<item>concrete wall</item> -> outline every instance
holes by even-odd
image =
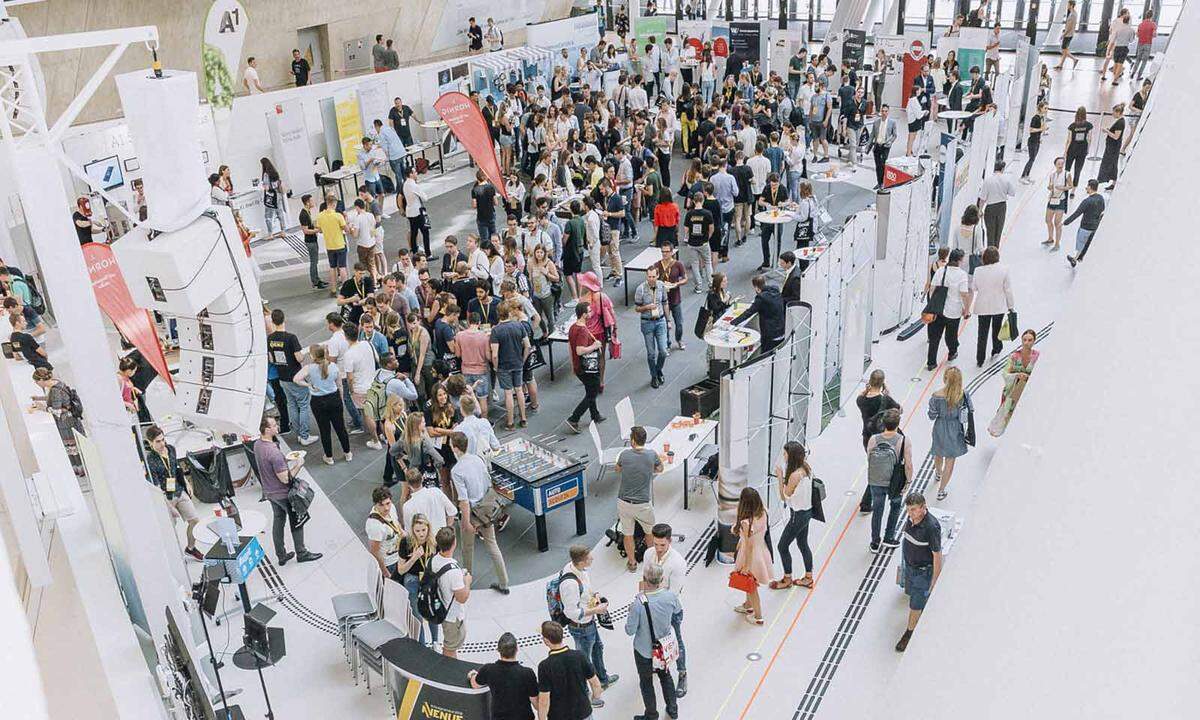
[[[297,30],[322,25],[327,26],[329,57],[325,60],[334,80],[346,76],[341,49],[344,41],[381,33],[393,39],[403,65],[421,64],[463,53],[466,48],[432,51],[434,33],[442,22],[456,22],[465,27],[469,14],[475,14],[482,25],[489,4],[483,0],[338,0],[332,3],[315,0],[241,0],[249,22],[242,58],[255,55],[264,88],[290,85],[291,50],[297,46]],[[143,25],[156,25],[160,34],[159,56],[165,67],[199,71],[204,19],[211,3],[206,0],[56,0],[11,8],[10,13],[20,19],[30,37]],[[107,49],[50,54],[42,58],[51,116],[63,110],[107,53]],[[121,115],[114,84],[109,79],[87,107],[78,122],[109,119]],[[523,0],[530,21],[558,19],[570,15],[572,0]],[[150,54],[141,48],[130,48],[114,74],[149,66]],[[506,45],[512,46],[524,43],[524,29],[506,30]],[[239,85],[244,63],[237,71]]]

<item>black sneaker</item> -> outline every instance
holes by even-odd
[[[322,553],[318,553],[307,551],[297,556],[297,562],[300,563],[312,562],[320,559],[323,555]]]
[[[927,364],[925,367],[926,370],[931,372],[936,370],[936,365],[931,364]]]
[[[510,595],[510,588],[500,586],[497,582],[492,584],[488,588],[503,595]]]
[[[904,652],[906,649],[912,636],[913,632],[912,630],[905,630],[895,647],[896,652]]]
[[[295,557],[295,553],[291,552],[288,552],[278,558],[278,566],[284,566],[290,560]]]
[[[948,362],[952,362],[956,360],[958,356],[957,352],[950,354],[947,359]]]
[[[900,539],[893,537],[885,537],[882,543],[883,547],[895,548],[900,546]]]
[[[1076,267],[1078,261],[1076,257],[1068,254],[1067,259],[1069,263],[1072,268]]]
[[[606,417],[601,415],[593,419],[593,422],[597,423],[597,424],[605,422],[607,419]]]
[[[872,553],[878,553],[881,549],[881,545],[879,541],[872,541],[869,547]]]
[[[681,672],[678,676],[676,687],[676,693],[677,697],[681,698],[685,696],[687,692],[687,672]]]

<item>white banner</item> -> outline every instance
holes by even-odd
[[[301,101],[297,99],[279,103],[266,114],[275,165],[281,176],[285,185],[297,198],[303,193],[311,191],[315,188],[313,168],[314,161],[309,143],[307,126]]]
[[[505,35],[524,28],[531,18],[542,19],[548,0],[508,0],[502,3],[491,0],[447,0],[442,3],[443,9],[432,41],[431,52],[438,52],[451,49],[466,53],[468,46],[467,32],[469,18],[474,17],[478,25],[485,29],[489,16]]]
[[[393,105],[392,99],[388,97],[387,83],[383,80],[372,80],[361,83],[356,86],[364,135],[373,136],[375,132],[373,123],[376,118],[386,124],[388,120],[388,114]]]
[[[777,73],[786,81],[790,58],[795,55],[798,49],[806,44],[806,27],[794,25],[787,30],[776,28],[771,31],[768,70]]]
[[[595,12],[558,20],[527,25],[526,44],[531,47],[543,48],[554,51],[557,55],[561,48],[594,47],[600,39],[599,29]],[[578,53],[570,53],[573,62]]]

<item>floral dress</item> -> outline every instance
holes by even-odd
[[[1016,350],[1010,356],[1004,374],[1004,386],[999,407],[988,427],[988,432],[996,438],[1003,434],[1027,383],[1028,379],[1020,377],[1020,374],[1030,375],[1040,355],[1037,350],[1032,350],[1027,364],[1021,357],[1021,350]]]

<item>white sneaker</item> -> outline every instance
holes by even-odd
[[[374,440],[370,440],[365,443],[367,447],[373,449],[378,450],[382,450],[382,444],[378,441]]]
[[[333,457],[326,456],[323,458],[323,462],[327,465],[333,466],[334,462]]]
[[[353,460],[353,453],[351,452],[346,452],[344,458],[345,462],[352,462]]]
[[[356,435],[364,433],[364,428],[352,428],[348,430],[348,435]]]
[[[303,446],[308,446],[314,443],[318,442],[318,437],[310,435],[310,436],[298,438],[299,444]]]

